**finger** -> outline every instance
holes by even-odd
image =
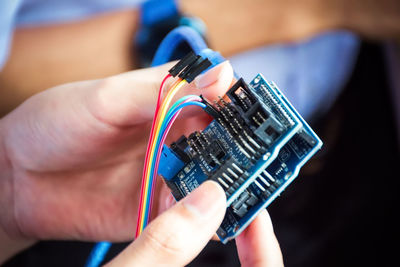
[[[102,121],[115,126],[128,126],[141,123],[150,120],[154,113],[156,101],[161,81],[167,74],[173,63],[170,63],[154,68],[138,70],[118,75],[97,81],[91,92],[89,106],[93,114]],[[193,94],[199,95],[203,94],[206,98],[215,99],[218,95],[222,95],[229,87],[233,78],[233,71],[230,63],[227,61],[216,66],[197,78],[196,80],[180,90],[175,99],[184,95]],[[174,81],[171,77],[164,87],[169,88]]]
[[[218,184],[212,181],[207,181],[201,185],[188,196],[153,221],[138,238],[135,242],[134,242],[111,262],[109,266],[184,266],[194,259],[206,245],[221,223],[226,210],[226,200],[224,192]]]
[[[150,219],[152,220],[156,218],[159,214],[161,214],[172,207],[172,206],[176,204],[176,202],[170,190],[163,179],[159,176],[156,181],[156,189],[159,189],[157,195],[157,201],[154,201],[153,206],[151,210],[151,215]]]
[[[240,261],[243,266],[283,266],[283,261],[281,251],[277,240],[273,231],[271,220],[266,210],[263,210],[257,217],[236,239],[236,244]]]
[[[126,151],[128,141],[131,145],[132,140],[139,144],[144,141],[144,135],[146,128],[129,127],[141,123],[150,121],[153,115],[156,101],[156,93],[162,79],[172,64],[159,67],[134,71],[101,80],[85,81],[61,85],[45,91],[32,97],[14,111],[4,118],[7,134],[11,138],[8,143],[18,144],[18,148],[13,149],[12,157],[30,170],[45,170],[54,171],[67,168],[88,168],[88,163],[95,163],[101,157],[109,156],[117,151]],[[229,80],[231,69],[230,64],[224,63],[212,70],[210,75],[218,79],[206,88],[225,90],[230,86],[219,82]],[[34,159],[29,155],[38,155]],[[115,162],[119,157],[112,157]],[[183,90],[184,94],[191,93]]]

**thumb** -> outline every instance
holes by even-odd
[[[96,81],[91,93],[92,97],[87,98],[92,100],[89,106],[93,114],[97,114],[100,120],[114,126],[129,126],[150,120],[153,116],[157,99],[159,88],[162,80],[168,73],[168,71],[175,63],[169,63],[158,67],[137,70],[121,74]],[[183,87],[178,93],[176,98],[182,97],[183,95],[194,94],[198,95],[202,94],[209,99],[215,99],[218,95],[222,95],[228,89],[232,82],[233,78],[233,70],[229,62],[225,61],[209,70],[204,74],[199,76],[191,83]],[[168,90],[174,81],[171,77],[164,87]]]
[[[187,264],[197,256],[209,241],[221,223],[226,210],[226,199],[223,189],[216,183],[212,181],[207,181],[202,184],[188,196],[154,220],[134,242],[112,261],[107,266],[183,266]]]

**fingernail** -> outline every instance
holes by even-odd
[[[225,72],[229,71],[230,65],[229,61],[224,61],[206,72],[195,79],[195,83],[196,87],[200,88],[204,88],[209,86],[217,81],[224,73]]]
[[[191,193],[183,200],[183,204],[189,209],[202,216],[208,217],[215,214],[215,212],[223,207],[224,209],[226,206],[226,199],[225,194],[221,186],[216,183],[217,182],[211,181],[206,181]]]

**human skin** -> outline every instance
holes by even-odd
[[[14,241],[25,239],[29,244],[31,240],[42,239],[102,240],[119,241],[131,240],[135,229],[144,154],[158,89],[171,64],[155,68],[138,70],[103,79],[79,82],[62,85],[42,92],[30,98],[0,121],[0,207],[2,211],[0,219],[1,236],[5,236]],[[183,88],[180,96],[190,94],[202,94],[211,99],[223,94],[232,83],[233,71],[229,63],[225,62],[215,67],[189,85]],[[205,126],[209,119],[203,115],[197,115],[198,108],[194,107],[191,111],[184,113],[174,126],[171,137],[176,138],[183,133],[187,133]],[[168,190],[158,185],[153,216],[166,209]]]
[[[108,267],[125,266],[182,266],[186,265],[197,256],[217,229],[222,221],[226,208],[226,200],[225,193],[219,185],[212,181],[207,181],[201,185],[188,196],[157,218],[149,225],[138,239],[129,246],[119,255],[107,265]],[[248,267],[262,266],[267,267],[279,267],[284,265],[279,245],[275,237],[271,221],[265,209],[235,240],[241,266]]]
[[[0,120],[0,205],[2,212],[0,218],[0,263],[14,254],[31,245],[38,239],[62,239],[126,241],[132,239],[136,216],[141,167],[146,136],[158,85],[168,66],[131,72],[101,80],[73,83],[52,88],[32,97],[10,114]],[[184,199],[172,206],[172,197],[164,185],[156,194],[156,205],[153,217],[161,213],[132,244],[107,265],[114,266],[138,265],[142,266],[184,266],[197,256],[215,233],[223,219],[226,209],[226,198],[223,189],[215,182],[207,181]],[[268,215],[264,210],[237,239],[238,255],[243,266],[283,266],[282,255]],[[207,97],[212,99],[226,90],[233,80],[233,70],[226,61],[195,80],[194,84],[183,89],[185,94],[202,92]],[[202,127],[208,120],[200,118],[194,109],[183,115],[174,131],[176,134]],[[190,123],[194,118],[196,125]]]

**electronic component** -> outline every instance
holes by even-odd
[[[224,219],[217,233],[221,241],[225,243],[236,236],[293,181],[298,174],[300,169],[322,146],[322,142],[309,126],[295,110],[273,82],[268,82],[259,74],[247,85],[243,79],[238,80],[226,94],[217,101],[211,103],[202,97],[202,101],[205,105],[204,111],[215,119],[203,130],[194,132],[187,137],[183,136],[168,147],[164,145],[160,161],[159,173],[170,188],[174,197],[178,200],[184,197],[206,180],[214,180],[224,188],[227,198],[227,211]],[[196,61],[192,55],[187,57],[186,61]]]

